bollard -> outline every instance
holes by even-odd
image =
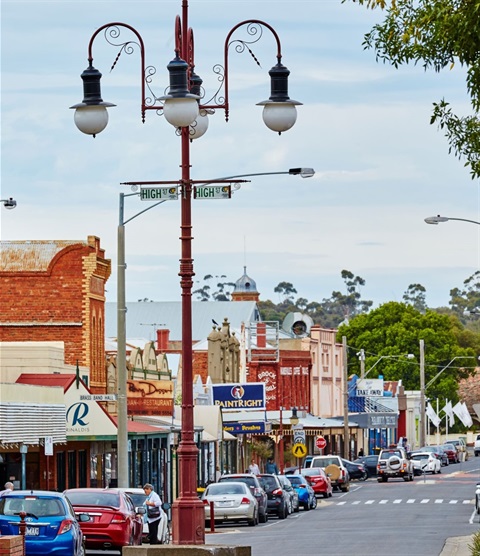
[[[215,532],[215,526],[214,507],[214,502],[212,501],[210,501],[210,528],[212,533]]]
[[[22,511],[18,514],[20,516],[19,533],[24,537],[25,537],[26,527],[25,516],[26,518],[26,512]]]

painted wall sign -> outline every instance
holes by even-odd
[[[237,422],[225,422],[223,428],[224,430],[234,435],[239,434],[260,434],[269,433],[271,430],[271,424],[266,422]]]
[[[146,415],[169,416],[173,415],[173,394],[173,381],[159,380],[127,380],[127,410],[129,414],[138,415]]]

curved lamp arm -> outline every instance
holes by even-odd
[[[460,221],[467,222],[475,224],[480,225],[480,222],[478,221],[467,219],[460,218],[446,217],[438,215],[437,216],[433,216],[425,218],[424,221],[428,224],[437,225],[442,222],[446,222],[451,220],[456,221]]]

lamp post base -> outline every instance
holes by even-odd
[[[196,495],[194,498],[186,497],[180,498],[175,501],[172,506],[172,522],[173,526],[172,537],[172,541],[174,545],[205,545],[205,512],[203,503]]]

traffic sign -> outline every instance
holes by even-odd
[[[307,453],[307,449],[305,445],[300,443],[297,443],[293,445],[292,450],[292,454],[297,458],[301,458],[305,457]]]
[[[140,187],[140,200],[145,201],[157,201],[174,200],[178,199],[178,187]]]
[[[196,186],[194,189],[194,199],[227,199],[231,198],[231,185],[223,185],[221,186]]]
[[[326,446],[327,443],[324,437],[322,436],[318,436],[316,439],[315,443],[317,448],[321,450],[323,450]]]
[[[301,444],[306,444],[306,437],[305,432],[302,428],[302,430],[294,430],[293,433],[294,440],[294,444],[300,443]]]

